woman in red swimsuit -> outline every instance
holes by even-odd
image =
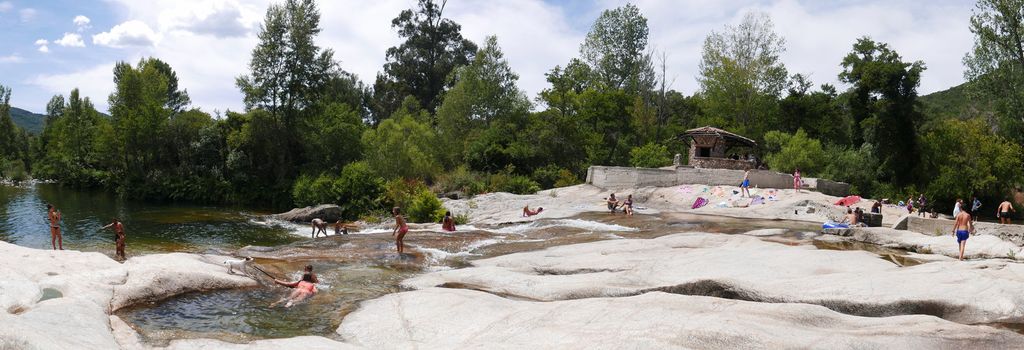
[[[400,207],[394,207],[392,213],[396,221],[396,225],[393,231],[393,237],[397,234],[396,239],[396,244],[398,253],[402,254],[404,250],[404,237],[408,231],[408,227],[404,218],[400,213]]]

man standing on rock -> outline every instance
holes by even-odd
[[[750,185],[749,178],[750,171],[749,170],[745,170],[744,177],[740,185],[741,189],[741,196],[750,197],[749,186]]]
[[[60,223],[62,219],[61,214],[52,204],[47,204],[48,210],[48,217],[50,225],[51,237],[51,243],[53,247],[53,250],[57,250],[59,244],[59,249],[63,251],[62,242],[62,236],[61,232]]]
[[[969,209],[963,208],[958,214],[955,219],[956,220],[954,225],[953,232],[954,237],[956,237],[959,247],[959,260],[963,260],[966,242],[970,235],[975,230]]]
[[[1012,224],[1011,217],[1011,212],[1016,212],[1011,202],[1010,202],[1008,198],[1002,202],[999,206],[997,210],[997,216],[1000,220],[1000,224]]]
[[[115,216],[110,224],[103,227],[102,229],[113,228],[115,233],[116,250],[115,257],[121,261],[125,261],[125,242],[126,238],[123,225]]]

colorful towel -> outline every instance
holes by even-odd
[[[702,207],[708,204],[708,200],[702,197],[698,197],[695,201],[691,207],[691,209],[697,209]]]

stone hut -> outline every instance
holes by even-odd
[[[753,169],[757,165],[755,160],[747,158],[757,146],[754,140],[720,129],[708,126],[689,130],[678,136],[682,139],[690,142],[689,159],[689,165],[696,168],[729,169],[740,170]],[[739,159],[728,158],[730,154],[736,154]]]

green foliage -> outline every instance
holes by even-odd
[[[654,85],[655,76],[651,63],[651,56],[647,49],[649,31],[646,19],[635,5],[628,4],[618,8],[603,11],[599,18],[595,21],[580,48],[581,56],[593,70],[594,78],[602,87],[613,89],[622,89],[631,93],[641,93],[650,91]]]
[[[461,26],[453,21],[443,17],[444,1],[440,6],[433,0],[419,0],[417,8],[405,10],[392,20],[392,28],[397,30],[400,37],[405,39],[401,45],[387,49],[383,72],[378,74],[373,89],[373,112],[374,124],[392,115],[399,107],[406,96],[412,96],[428,111],[433,113],[440,102],[442,90],[449,87],[448,75],[457,67],[467,65],[477,49],[475,44],[461,36]]]
[[[922,171],[930,180],[926,189],[929,196],[935,200],[951,202],[957,198],[966,198],[975,195],[998,198],[1024,179],[1020,171],[1024,164],[1024,150],[1021,146],[992,133],[981,119],[963,121],[953,120],[939,125],[922,136]]]
[[[464,225],[469,223],[469,217],[468,215],[464,213],[459,213],[461,214],[454,214],[453,218],[456,225]]]
[[[878,176],[899,186],[911,184],[915,179],[914,167],[920,160],[916,134],[917,126],[922,119],[917,107],[917,91],[921,74],[926,68],[920,60],[912,63],[904,62],[900,56],[886,44],[876,42],[866,37],[860,39],[854,44],[853,49],[843,60],[843,70],[839,76],[840,80],[852,85],[849,107],[855,121],[853,135],[857,146],[863,141],[874,145],[875,156],[879,161]]]
[[[299,206],[308,206],[327,203],[337,203],[342,209],[345,220],[353,220],[364,214],[376,209],[381,209],[379,202],[384,192],[384,182],[363,162],[357,162],[346,165],[338,177],[325,173],[315,177],[306,175],[300,176],[293,185],[292,194],[295,203]]]
[[[835,88],[829,84],[822,85],[820,91],[810,91],[812,84],[807,78],[800,74],[792,76],[792,84],[788,91],[788,95],[780,101],[780,110],[782,118],[779,130],[791,133],[801,129],[827,143],[837,145],[849,145],[851,141],[850,133],[852,121],[843,111]]]
[[[489,188],[495,192],[504,192],[516,194],[533,194],[541,190],[540,186],[528,177],[519,175],[513,175],[509,170],[490,175],[489,180]]]
[[[383,121],[377,128],[365,131],[362,137],[362,143],[366,150],[365,156],[370,165],[377,173],[389,178],[430,178],[439,172],[441,168],[438,158],[439,153],[437,136],[430,126],[400,112],[397,116]]]
[[[383,203],[386,208],[395,207],[406,209],[411,205],[416,195],[429,190],[425,184],[419,180],[410,180],[398,178],[387,181],[385,185]]]
[[[307,163],[304,169],[309,172],[329,171],[337,172],[346,164],[357,161],[361,158],[362,154],[361,136],[365,129],[359,114],[349,104],[331,103],[322,112],[306,118],[306,127],[302,137]]]
[[[851,184],[851,193],[859,194],[865,196],[873,194],[877,183],[877,177],[875,172],[877,168],[877,162],[870,144],[865,144],[859,148],[853,148],[846,146],[832,145],[825,147],[824,168],[819,177]]]
[[[8,179],[15,181],[23,181],[28,179],[29,177],[25,167],[24,161],[16,159],[14,160],[8,160],[4,161],[3,165],[2,174],[3,178]]]
[[[465,166],[460,166],[455,169],[438,177],[434,185],[438,192],[443,193],[458,191],[470,196],[482,193],[487,192],[487,178],[486,174],[471,171]]]
[[[1021,54],[1024,50],[1024,14],[1021,10],[1024,6],[1024,0],[978,0],[970,20],[970,30],[976,36],[973,50],[966,55],[963,61],[967,69],[965,75],[972,83],[972,99],[992,102],[997,113],[991,124],[1002,135],[1019,144],[1024,144],[1024,121],[1020,117],[1024,112],[1024,58]]]
[[[767,152],[765,159],[766,163],[773,169],[780,172],[787,173],[799,168],[804,176],[816,175],[824,168],[825,152],[820,141],[809,137],[803,130],[799,130],[794,134],[789,134],[777,131],[771,131],[765,134],[765,148]]]
[[[653,143],[649,143],[641,147],[635,147],[630,152],[630,164],[635,167],[656,168],[667,166],[672,164],[672,156],[666,146]]]
[[[418,223],[422,223],[439,222],[444,216],[446,211],[441,202],[432,191],[425,189],[416,193],[406,211],[411,222]]]
[[[785,51],[783,38],[776,34],[771,19],[764,13],[752,12],[746,14],[738,26],[728,26],[721,32],[712,32],[705,40],[700,64],[698,80],[704,113],[699,124],[726,128],[758,140],[764,132],[772,129],[778,106],[778,98],[786,83],[787,71],[779,56]]]

